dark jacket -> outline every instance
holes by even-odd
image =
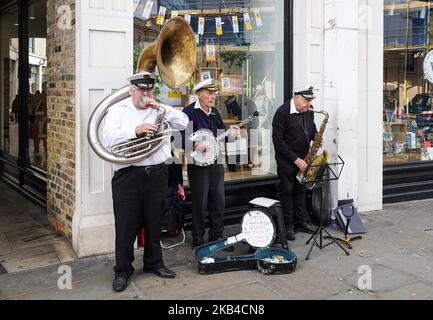
[[[226,129],[220,113],[218,109],[214,108],[211,109],[211,115],[207,115],[200,109],[195,109],[195,103],[183,108],[183,111],[193,123],[193,132],[203,129],[208,129],[212,131],[215,137],[217,137],[217,131],[222,129],[222,131]]]
[[[215,137],[219,136],[218,135],[218,130],[225,130],[226,128],[220,113],[218,109],[214,108],[211,109],[211,115],[207,115],[200,109],[195,109],[195,103],[183,108],[183,112],[188,116],[189,120],[193,122],[193,133],[202,129],[207,129],[212,131]],[[184,150],[185,148],[185,131],[181,131],[182,139],[182,144]]]
[[[293,163],[298,158],[304,159],[309,152],[311,141],[313,141],[317,133],[317,129],[314,120],[314,113],[312,112],[294,114],[290,114],[291,102],[289,101],[278,109],[273,119],[273,141],[275,149],[276,157],[277,162],[288,162]]]

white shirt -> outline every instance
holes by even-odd
[[[139,110],[134,106],[130,97],[112,106],[105,117],[105,123],[103,127],[103,146],[109,151],[116,145],[127,141],[133,139],[137,138],[135,133],[136,127],[144,123],[155,124],[158,114],[158,110],[151,108],[144,110]],[[149,157],[133,165],[134,166],[142,166],[157,165],[163,163],[172,157],[171,150],[170,137],[168,137],[165,145],[160,150]],[[188,124],[189,120],[186,114],[173,108],[167,108],[165,120],[171,124],[174,130],[185,130]],[[132,165],[113,164],[113,170],[117,171]]]
[[[297,109],[294,102],[294,100],[292,97],[291,102],[290,114],[298,114],[300,113]]]
[[[195,104],[194,108],[197,109],[201,109],[205,114],[205,112],[200,103],[198,99],[197,100],[195,103]],[[212,108],[213,107],[209,108],[209,113],[208,111],[207,115],[210,116],[212,112]]]

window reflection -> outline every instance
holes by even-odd
[[[45,171],[46,170],[47,150],[47,88],[46,69],[47,65],[46,16],[46,1],[38,0],[30,1],[29,12],[29,83],[30,90],[29,99],[29,156],[31,164]]]
[[[168,1],[162,0],[159,4],[167,8],[165,19],[169,19],[175,10],[183,18],[190,16],[190,24],[196,35],[197,51],[197,69],[189,85],[175,92],[161,85],[159,99],[180,109],[195,101],[192,91],[193,86],[202,80],[212,77],[218,82],[220,89],[216,105],[220,112],[227,127],[239,124],[257,110],[263,115],[257,121],[243,128],[241,140],[230,144],[226,147],[227,160],[225,181],[232,181],[276,176],[276,167],[271,136],[271,124],[273,116],[277,109],[284,101],[284,75],[281,71],[284,67],[284,33],[284,1],[254,0],[225,1],[219,0],[214,1],[188,0]],[[143,14],[147,1],[140,0],[134,15],[134,62],[136,63],[142,49],[157,39],[161,27],[155,23],[159,8],[154,4],[149,19],[144,18]],[[204,17],[204,27],[203,34],[199,34],[199,19]],[[249,14],[251,25],[247,27],[245,14]],[[179,157],[184,158],[179,149],[174,152]]]
[[[18,7],[14,5],[0,12],[0,103],[0,117],[1,121],[0,134],[0,148],[4,156],[18,159],[18,124],[19,108],[18,85],[18,71],[19,61],[18,56],[19,52],[18,45]]]
[[[395,164],[413,161],[426,161],[433,160],[433,112],[432,108],[433,92],[433,85],[427,78],[433,79],[433,69],[428,59],[428,53],[431,49],[433,29],[432,19],[433,13],[430,1],[385,0],[384,21],[384,103],[383,108],[384,130],[384,141],[383,148],[385,164]]]

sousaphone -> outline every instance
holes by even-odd
[[[195,36],[189,24],[182,17],[174,17],[167,22],[161,31],[157,41],[143,50],[140,56],[137,68],[137,73],[142,72],[147,72],[154,73],[157,66],[162,80],[166,86],[172,89],[176,89],[182,87],[191,78],[196,66],[196,55]],[[99,127],[109,108],[117,103],[130,97],[129,88],[129,84],[113,93],[102,101],[95,109],[90,118],[88,126],[88,140],[91,147],[99,157],[109,162],[119,164],[133,164],[141,161],[147,158],[162,148],[164,144],[168,142],[172,133],[172,129],[169,123],[163,121],[165,113],[165,105],[161,103],[156,104],[159,108],[160,112],[157,123],[159,129],[157,133],[143,136],[113,147],[112,150],[107,150],[103,147],[98,135]]]

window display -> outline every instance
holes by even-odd
[[[284,67],[284,27],[284,1],[249,0],[231,1],[199,1],[195,0],[159,1],[142,0],[136,2],[134,17],[134,28],[135,62],[143,48],[154,42],[165,22],[175,16],[181,16],[189,22],[196,36],[197,54],[197,64],[195,73],[188,84],[176,93],[162,85],[158,98],[163,102],[179,108],[184,108],[196,99],[192,90],[194,85],[211,77],[217,82],[219,90],[215,107],[219,110],[227,128],[240,123],[256,111],[261,113],[260,119],[242,129],[242,136],[239,142],[226,146],[226,182],[264,177],[272,177],[277,175],[271,136],[271,125],[273,116],[278,107],[284,103],[284,75],[281,71]],[[180,149],[174,149],[176,156],[185,159]]]
[[[433,161],[433,112],[432,108],[433,98],[433,77],[432,26],[432,20],[433,14],[431,1],[407,1],[385,0],[384,21],[384,103],[383,108],[384,130],[383,148],[385,164],[395,164],[419,161]]]

